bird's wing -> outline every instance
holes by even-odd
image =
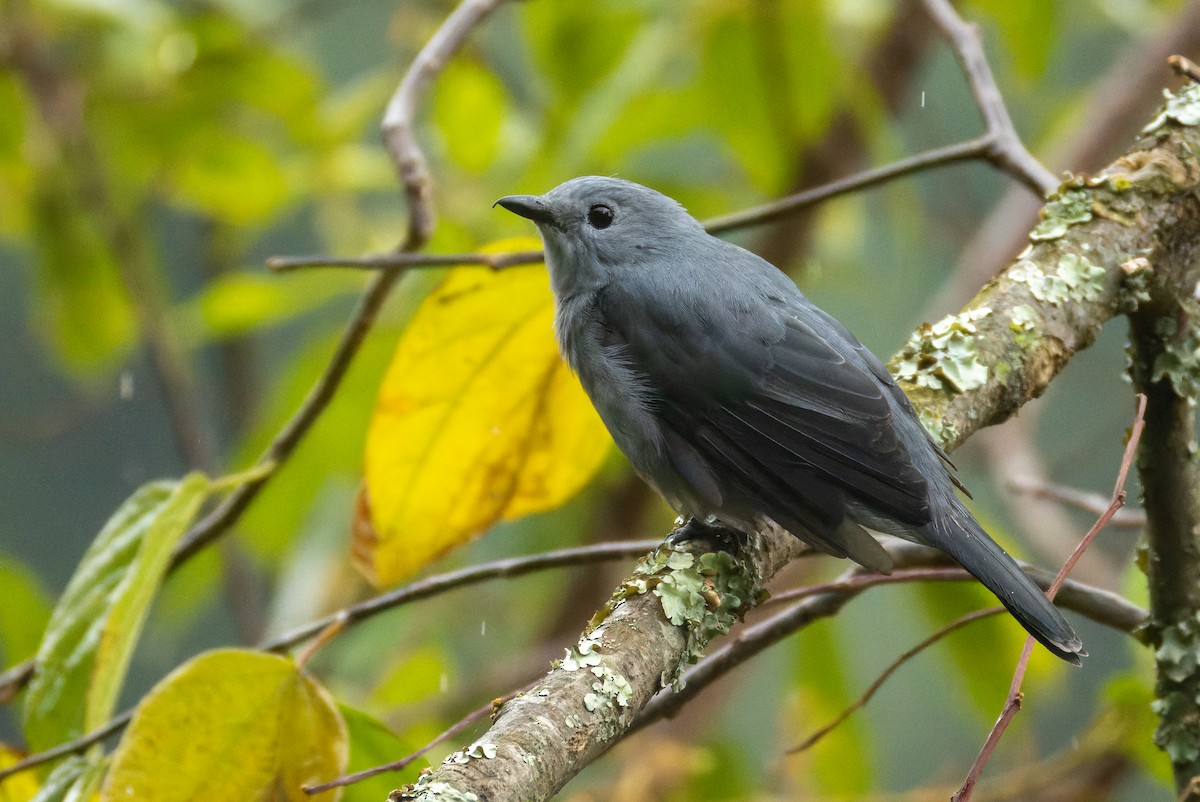
[[[846,515],[856,503],[908,524],[921,525],[931,520],[926,482],[896,430],[888,395],[894,390],[886,371],[846,330],[819,311],[798,293],[737,305],[737,293],[686,291],[670,305],[645,302],[654,296],[631,283],[606,289],[600,303],[611,347],[622,352],[630,367],[645,377],[667,434],[664,443],[675,466],[716,512],[745,513],[749,507],[830,552],[859,559],[866,536]]]

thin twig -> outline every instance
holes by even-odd
[[[977,27],[962,20],[948,0],[923,0],[926,11],[941,31],[953,50],[962,68],[984,120],[991,141],[986,156],[995,166],[1009,173],[1043,197],[1047,196],[1060,184],[1059,180],[1026,149],[1015,129],[991,71]]]
[[[974,579],[964,568],[946,566],[948,567],[916,568],[899,570],[887,575],[875,573],[855,573],[847,578],[795,588],[772,595],[763,606],[792,602],[829,592],[859,590],[882,585],[935,581],[969,581]]]
[[[309,795],[315,795],[334,788],[347,786],[384,773],[402,771],[435,746],[457,735],[482,718],[488,715],[500,705],[512,699],[532,686],[538,679],[534,679],[521,688],[496,699],[472,711],[417,750],[393,762],[373,767],[354,773],[341,776],[327,782],[313,786],[302,786],[302,790]]]
[[[881,184],[932,167],[985,157],[992,144],[992,138],[987,136],[925,151],[884,166],[865,171],[781,198],[771,202],[704,221],[705,229],[714,234],[765,224],[805,207],[842,195]],[[267,262],[269,268],[279,272],[312,267],[346,267],[362,269],[379,269],[439,267],[469,264],[483,265],[496,269],[541,261],[545,256],[540,250],[497,254],[476,253],[428,255],[403,253],[354,257],[309,256],[295,257],[273,256]]]
[[[715,234],[746,227],[764,224],[804,207],[844,194],[890,181],[930,167],[950,164],[983,157],[991,145],[990,137],[983,137],[924,151],[899,160],[891,164],[865,171],[758,206],[741,211],[708,219],[704,224],[709,233]]]
[[[834,719],[811,734],[800,743],[786,750],[786,754],[795,754],[808,750],[845,721],[855,712],[865,707],[873,696],[896,671],[907,662],[947,636],[961,628],[980,619],[1003,613],[1004,607],[992,607],[969,613],[945,625],[899,656],[881,672],[860,697],[847,707]]]
[[[65,756],[81,753],[90,747],[123,730],[131,720],[134,711],[128,710],[118,715],[97,729],[78,738],[63,743],[39,753],[32,754],[18,762],[0,769],[0,783],[12,776]]]
[[[657,540],[603,543],[499,560],[429,577],[365,600],[261,643],[259,649],[276,652],[283,651],[317,635],[330,626],[338,625],[346,627],[401,605],[490,579],[517,576],[551,568],[580,565],[641,556],[662,544]]]
[[[463,0],[446,19],[417,55],[386,108],[381,126],[385,146],[392,159],[409,205],[409,246],[400,250],[417,251],[432,237],[435,224],[435,211],[432,201],[433,184],[426,157],[415,134],[415,123],[421,103],[432,81],[445,67],[449,59],[459,50],[473,30],[506,0]]]
[[[520,557],[507,558],[426,578],[343,609],[284,634],[262,642],[256,647],[264,651],[282,652],[315,636],[319,640],[296,659],[301,666],[309,660],[314,652],[340,631],[375,615],[407,603],[427,598],[489,579],[515,577],[546,569],[581,565],[640,556],[661,544],[657,539],[593,544]],[[19,763],[0,770],[0,781],[11,775],[67,755],[77,753],[123,728],[130,720],[133,711],[125,711],[95,731],[42,752],[30,755]]]
[[[361,257],[301,256],[272,256],[267,261],[267,267],[274,272],[288,272],[299,269],[315,267],[343,267],[372,270],[377,269],[444,267],[464,265],[482,265],[496,270],[519,265],[535,264],[544,260],[544,254],[541,250],[501,253],[426,254],[414,253],[395,253],[372,255]]]
[[[1137,408],[1109,505],[1063,565],[1046,593],[1048,599],[1053,600],[1069,573],[1108,522],[1124,504],[1126,495],[1124,485],[1143,430],[1147,399],[1145,395],[1139,393],[1137,397]],[[993,727],[970,769],[962,785],[952,798],[952,802],[968,802],[983,770],[1012,719],[1021,708],[1023,695],[1021,689],[1028,664],[1035,642],[1031,635],[1026,640],[1018,661],[1002,713]]]
[[[1186,78],[1190,81],[1200,83],[1200,65],[1181,55],[1176,54],[1168,57],[1167,62],[1170,67],[1179,75]]]
[[[1031,481],[1017,477],[1008,483],[1013,490],[1035,497],[1059,502],[1099,516],[1106,511],[1111,500],[1097,493],[1081,490],[1060,484]],[[1146,525],[1145,511],[1124,507],[1108,521],[1110,526],[1141,528]]]

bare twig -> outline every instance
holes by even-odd
[[[900,655],[880,673],[861,696],[848,706],[834,719],[811,734],[798,744],[786,750],[787,754],[795,754],[808,750],[840,725],[855,712],[865,707],[874,695],[901,666],[950,634],[975,621],[1005,612],[1003,607],[991,607],[966,614],[939,629]]]
[[[473,30],[506,0],[463,0],[447,18],[417,55],[386,108],[382,124],[384,143],[392,158],[409,204],[409,241],[403,251],[414,251],[423,246],[432,235],[435,224],[435,212],[432,200],[433,185],[425,155],[416,137],[414,128],[420,105],[431,82],[445,67],[448,61],[461,47]]]
[[[1188,0],[1152,30],[1128,43],[1122,51],[1111,59],[1111,66],[1087,91],[1079,106],[1087,111],[1048,148],[1043,160],[1056,171],[1095,172],[1127,145],[1161,99],[1159,91],[1163,81],[1163,62],[1171,53],[1194,48],[1200,36],[1200,0]],[[948,309],[961,307],[977,290],[1023,248],[1043,202],[1022,188],[1010,188],[960,253],[948,281],[928,303],[925,314],[932,319]]]
[[[1108,522],[1124,504],[1126,495],[1124,485],[1144,427],[1147,398],[1139,393],[1135,416],[1109,505],[1061,568],[1046,593],[1047,598],[1053,600],[1066,577]],[[1000,716],[987,737],[963,784],[952,798],[952,802],[968,802],[983,770],[1012,719],[1021,708],[1022,700],[1021,687],[1035,642],[1031,635],[1026,640],[1017,664],[1006,700]]]
[[[283,256],[272,256],[267,261],[268,268],[276,272],[289,272],[298,269],[316,267],[345,267],[361,269],[382,269],[436,267],[448,267],[462,265],[479,265],[497,269],[514,266],[539,263],[545,258],[541,250],[503,253],[426,254],[412,253],[394,253],[354,257],[304,256],[287,257]]]
[[[1029,481],[1018,477],[1008,483],[1012,489],[1035,497],[1059,502],[1099,516],[1107,510],[1111,500],[1099,494],[1058,484]],[[1109,526],[1135,528],[1143,528],[1146,523],[1145,511],[1124,507],[1109,521]]]
[[[954,566],[945,567],[913,568],[898,570],[889,575],[859,572],[834,581],[804,586],[774,594],[761,606],[774,606],[830,592],[864,589],[881,585],[936,581],[968,581],[974,578],[962,568]]]
[[[315,795],[334,788],[347,786],[381,774],[402,771],[434,747],[450,738],[459,734],[476,722],[490,714],[495,708],[531,687],[536,680],[532,680],[520,689],[511,692],[475,709],[415,751],[395,761],[350,774],[343,775],[327,782],[313,786],[303,786],[303,791],[309,795]]]
[[[18,762],[0,769],[0,783],[14,775],[66,756],[83,752],[93,745],[101,742],[124,729],[132,718],[133,711],[129,710],[118,715],[105,724],[93,731],[73,740],[65,742],[45,751],[30,755]]]
[[[1184,77],[1193,82],[1200,82],[1200,67],[1196,63],[1181,55],[1175,54],[1168,57],[1167,62],[1169,66],[1177,72],[1180,76]]]
[[[889,165],[865,171],[758,206],[705,221],[706,230],[714,234],[767,223],[803,207],[854,191],[877,185],[930,167],[955,163],[984,156],[991,145],[990,137],[983,137],[928,150],[899,160]]]
[[[537,571],[641,556],[660,545],[660,540],[642,540],[587,545],[526,556],[503,559],[429,577],[363,601],[261,643],[259,648],[269,651],[283,651],[318,635],[331,626],[346,627],[398,606],[490,579],[514,577]]]
[[[976,26],[963,21],[948,0],[923,0],[926,11],[941,31],[951,46],[965,74],[987,128],[985,139],[989,140],[986,156],[996,167],[1010,173],[1044,198],[1058,186],[1059,180],[1044,166],[1034,158],[1024,146],[1014,127],[993,76]]]
[[[842,195],[881,184],[932,167],[983,157],[991,145],[991,137],[984,137],[925,151],[878,168],[868,170],[761,205],[709,219],[703,223],[709,232],[715,234],[768,223],[802,208]],[[402,253],[351,258],[323,256],[293,257],[275,256],[267,262],[272,270],[284,271],[308,267],[348,267],[364,269],[395,269],[399,267],[439,267],[466,264],[479,264],[497,269],[540,261],[544,256],[540,251],[492,254],[478,253],[441,255],[427,255]]]

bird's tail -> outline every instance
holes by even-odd
[[[1059,611],[1007,553],[987,535],[979,524],[951,490],[945,495],[945,504],[935,504],[935,519],[923,529],[922,533],[929,544],[947,553],[990,590],[1027,631],[1055,655],[1075,665],[1081,665],[1081,656],[1086,656],[1080,639]]]

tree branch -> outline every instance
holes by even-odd
[[[1029,153],[1018,136],[994,79],[976,26],[963,21],[948,0],[922,0],[925,10],[939,28],[952,48],[968,80],[970,88],[986,124],[990,142],[986,156],[996,167],[1012,174],[1040,196],[1045,198],[1058,186],[1059,180]]]
[[[1149,633],[1156,650],[1157,686],[1154,707],[1161,720],[1154,739],[1171,759],[1178,791],[1183,791],[1200,771],[1200,525],[1200,468],[1197,464],[1195,419],[1197,391],[1200,387],[1200,341],[1196,326],[1200,310],[1195,291],[1200,275],[1200,261],[1196,257],[1196,226],[1200,224],[1200,205],[1192,193],[1179,199],[1176,224],[1147,263],[1145,298],[1131,318],[1132,361],[1131,374],[1135,388],[1148,396],[1145,432],[1136,460],[1143,488],[1148,554],[1146,559],[1152,618]]]

